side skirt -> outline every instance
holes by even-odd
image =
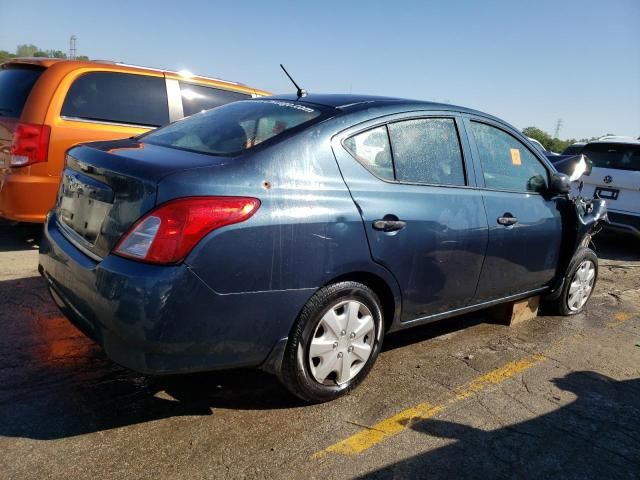
[[[499,304],[519,300],[544,293],[549,291],[549,287],[543,287],[537,289],[481,303],[432,315],[425,316],[397,324],[391,327],[389,332],[397,331],[416,326],[430,323],[444,319],[484,309]]]

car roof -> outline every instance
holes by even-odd
[[[302,97],[292,94],[285,94],[281,95],[274,95],[271,99],[290,101],[298,101],[304,103],[309,103],[343,110],[356,111],[378,106],[395,105],[402,107],[413,107],[424,110],[433,110],[459,112],[473,114],[493,118],[501,123],[505,122],[488,114],[464,107],[449,104],[402,98],[355,94],[308,94]]]
[[[231,81],[218,78],[199,75],[192,75],[184,76],[182,72],[177,72],[165,69],[142,66],[129,64],[107,60],[76,60],[55,58],[37,57],[19,57],[6,60],[3,64],[24,64],[35,65],[48,68],[57,64],[64,64],[69,71],[79,68],[100,68],[125,70],[134,73],[154,72],[167,74],[178,77],[183,78],[187,81],[191,80],[197,82],[203,81],[208,82],[212,82],[224,85],[225,84],[242,88],[254,90],[257,95],[270,95],[270,93],[262,90],[255,89],[239,82]]]
[[[635,139],[632,137],[617,137],[615,138],[609,138],[601,139],[596,141],[588,142],[587,146],[595,144],[608,144],[631,145],[640,145],[640,139]]]

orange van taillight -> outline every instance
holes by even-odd
[[[47,161],[48,150],[51,128],[47,125],[41,125],[26,123],[18,123],[13,135],[13,139],[10,151],[10,165],[14,167],[20,167]]]

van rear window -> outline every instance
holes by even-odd
[[[631,171],[640,171],[640,145],[608,143],[597,143],[586,145],[581,153],[585,155],[591,160],[594,167],[615,169]]]
[[[231,103],[191,116],[143,136],[142,141],[151,144],[209,154],[227,156],[236,155],[276,137],[284,138],[284,133],[316,123],[327,117],[330,109],[316,105],[310,105],[299,102],[266,99],[262,100],[240,101]]]
[[[19,118],[21,114],[27,99],[34,85],[41,74],[45,69],[37,66],[14,64],[6,64],[0,66],[0,116]]]

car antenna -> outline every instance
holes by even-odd
[[[283,64],[280,64],[280,66],[284,72],[297,89],[297,97],[299,98],[304,97],[307,95],[307,91],[303,89],[301,89],[297,83],[294,80],[285,68]]]

